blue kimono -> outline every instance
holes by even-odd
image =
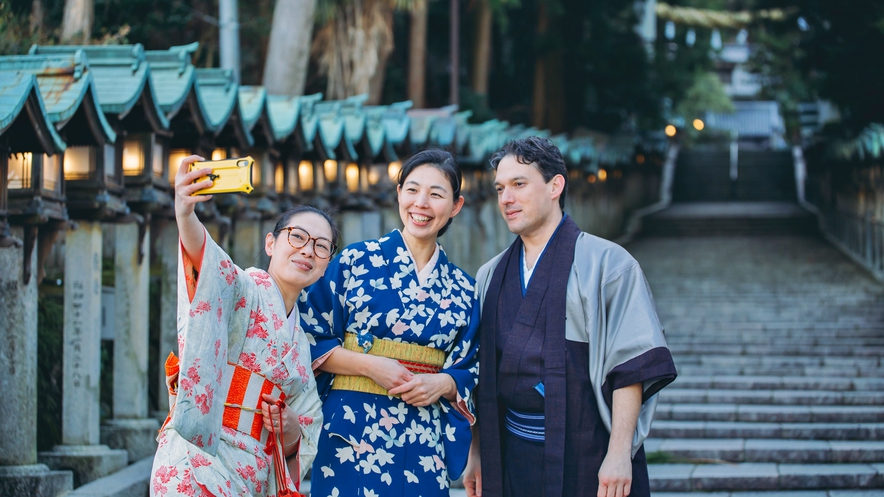
[[[413,497],[449,496],[449,478],[457,478],[464,469],[471,441],[470,425],[474,422],[472,393],[478,378],[478,346],[479,306],[475,304],[474,280],[448,261],[443,251],[424,286],[420,285],[415,264],[399,231],[395,230],[383,238],[350,244],[329,266],[323,278],[310,287],[300,302],[302,324],[311,344],[314,370],[345,338],[345,333],[355,334],[359,349],[366,352],[384,340],[414,344],[439,350],[444,359],[440,372],[450,374],[457,386],[456,403],[441,399],[429,407],[413,407],[396,397],[359,391],[332,388],[335,376],[321,371],[317,377],[325,421],[312,474],[311,494],[318,497],[335,496]]]

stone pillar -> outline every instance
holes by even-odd
[[[125,449],[128,453],[128,460],[133,462],[152,455],[156,452],[156,434],[159,427],[157,420],[148,417],[148,410],[149,290],[150,235],[148,226],[144,235],[140,237],[139,223],[116,224],[114,237],[115,253],[115,271],[113,416],[101,430],[101,441],[113,449]],[[139,246],[143,255],[139,260]]]
[[[403,225],[398,209],[398,204],[391,205],[393,206],[383,208],[381,212],[382,220],[382,234],[386,234],[394,229],[401,229]]]
[[[64,286],[64,368],[62,410],[62,445],[54,447],[51,452],[39,453],[39,460],[53,469],[69,469],[73,471],[75,487],[84,484],[121,469],[127,464],[127,451],[113,450],[104,445],[99,445],[100,435],[99,401],[100,391],[101,274],[102,240],[100,223],[81,221],[78,229],[68,230],[66,236]]]
[[[339,219],[342,242],[342,247],[358,241],[363,240],[362,223],[362,217],[361,213],[352,211],[344,211],[339,215]]]
[[[371,239],[375,239],[379,238],[387,232],[382,230],[382,219],[380,211],[369,211],[362,213],[362,235],[361,240]]]
[[[158,357],[159,363],[159,375],[156,379],[159,383],[157,404],[159,409],[152,417],[164,420],[169,413],[169,402],[165,378],[165,361],[171,351],[178,355],[177,326],[177,287],[178,253],[179,241],[177,224],[172,221],[165,224],[157,239],[158,258],[161,266],[160,313],[160,323]]]
[[[37,396],[37,308],[38,304],[36,279],[33,275],[27,285],[23,281],[23,247],[0,248],[0,267],[5,268],[0,273],[0,390],[4,395],[4,402],[0,403],[0,470],[0,496],[30,495],[53,496],[73,488],[73,474],[68,471],[50,471],[48,467],[37,462],[36,406]],[[22,239],[21,228],[13,227],[12,232],[17,238]],[[37,258],[34,249],[30,262],[32,268],[36,268]]]

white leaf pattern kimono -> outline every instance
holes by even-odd
[[[416,268],[399,231],[395,230],[383,238],[349,245],[329,266],[324,277],[308,289],[306,301],[301,304],[301,319],[308,337],[315,341],[311,348],[316,368],[328,353],[342,344],[345,332],[356,333],[363,348],[375,339],[399,341],[443,350],[446,354],[442,372],[451,375],[457,385],[457,402],[449,402],[443,398],[431,406],[413,407],[396,397],[345,390],[330,390],[334,375],[318,372],[319,391],[323,397],[324,428],[312,473],[311,492],[312,497],[353,496],[449,496],[449,478],[456,478],[463,471],[471,440],[470,424],[474,421],[472,394],[478,378],[478,346],[479,306],[475,305],[474,280],[448,261],[447,256],[440,250],[438,261],[425,285],[419,285]]]
[[[231,381],[228,362],[260,374],[280,388],[290,409],[299,414],[301,433],[299,452],[301,474],[292,474],[291,478],[303,478],[314,457],[322,421],[321,406],[312,372],[308,340],[295,319],[293,331],[287,322],[285,305],[276,284],[267,272],[254,268],[243,270],[233,264],[228,255],[207,235],[200,268],[195,268],[179,246],[178,280],[179,302],[177,316],[180,365],[177,396],[170,420],[161,432],[151,475],[151,496],[195,495],[234,496],[275,495],[277,491],[272,459],[265,451],[265,444],[248,434],[222,425],[225,401]],[[294,491],[294,482],[289,481],[289,487]]]

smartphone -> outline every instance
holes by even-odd
[[[195,192],[191,195],[206,195],[236,192],[250,193],[253,189],[251,181],[252,175],[252,169],[255,165],[253,157],[248,157],[225,159],[224,160],[195,162],[190,165],[190,171],[206,168],[211,168],[212,172],[206,176],[195,179],[194,184],[207,180],[212,180],[214,185]]]

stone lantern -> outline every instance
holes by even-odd
[[[7,353],[0,354],[0,368],[5,373],[2,381],[5,398],[10,399],[0,411],[4,420],[0,425],[0,495],[17,495],[28,489],[38,488],[50,496],[72,490],[73,476],[70,471],[52,471],[37,460],[37,326],[38,314],[37,279],[31,276],[35,265],[41,266],[34,251],[40,228],[51,224],[51,219],[64,220],[67,216],[63,203],[63,184],[58,157],[66,147],[49,119],[34,74],[15,71],[0,71],[0,268],[0,341]],[[33,157],[50,157],[45,163],[54,165],[55,169],[44,173],[42,165],[35,164]],[[17,198],[10,203],[6,195],[14,192]],[[12,231],[7,215],[11,216]]]

